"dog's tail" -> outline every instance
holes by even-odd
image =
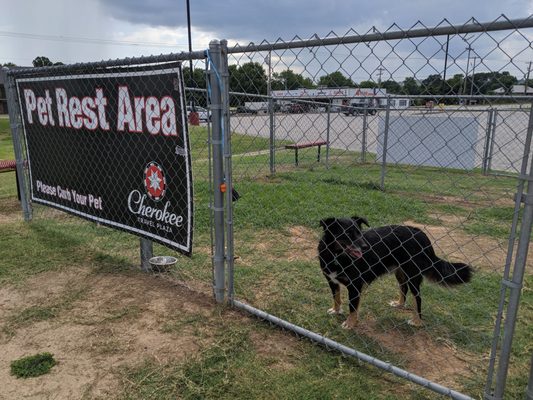
[[[451,263],[436,257],[438,259],[432,262],[432,266],[423,272],[423,275],[427,277],[430,280],[442,285],[456,285],[466,283],[470,281],[473,271],[472,267],[464,263]]]

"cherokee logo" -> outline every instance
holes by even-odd
[[[150,198],[156,201],[160,200],[164,197],[166,190],[166,179],[162,169],[158,164],[154,162],[150,162],[146,167],[144,173],[144,185],[147,193]]]

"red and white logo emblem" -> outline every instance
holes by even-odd
[[[156,201],[160,200],[164,197],[166,190],[166,179],[161,166],[154,162],[150,162],[146,167],[144,173],[144,185],[147,193],[150,198]]]

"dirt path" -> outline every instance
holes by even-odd
[[[0,324],[3,328],[0,338],[0,398],[60,399],[79,398],[83,396],[108,398],[117,393],[118,382],[115,368],[136,364],[147,358],[154,359],[162,363],[171,360],[180,360],[197,351],[205,338],[198,338],[185,326],[180,334],[164,333],[164,326],[171,316],[183,318],[194,316],[211,317],[213,312],[213,304],[208,298],[162,279],[137,273],[127,274],[90,274],[87,269],[74,269],[58,273],[44,273],[29,280],[22,288],[6,287],[0,288]],[[46,351],[52,353],[60,363],[47,375],[30,379],[17,379],[9,374],[10,362],[20,357]],[[54,310],[55,317],[40,321],[24,321],[28,309]]]

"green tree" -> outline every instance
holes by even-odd
[[[205,89],[206,87],[206,81],[205,70],[198,68],[194,68],[193,71],[192,78],[191,76],[189,67],[184,67],[183,72],[184,82],[186,87],[202,88]]]
[[[508,94],[511,90],[513,85],[516,85],[518,81],[516,77],[512,76],[509,72],[505,71],[501,73],[499,72],[494,73],[493,79],[491,79],[491,83],[490,88],[491,91],[500,88],[498,87],[503,87]]]
[[[291,90],[303,88],[314,88],[315,86],[312,80],[304,77],[300,74],[298,74],[289,69],[288,69],[278,73],[274,73],[272,81],[272,90]]]
[[[462,74],[456,74],[451,78],[446,80],[444,85],[443,94],[446,95],[458,95],[461,93],[464,83],[464,75]]]
[[[402,93],[408,95],[419,95],[420,93],[420,87],[418,83],[414,77],[408,77],[406,78],[405,78],[402,85],[403,87]]]
[[[16,67],[16,64],[12,63],[13,62],[10,62],[2,64],[2,66],[10,68],[8,67]]]
[[[190,67],[184,67],[183,72],[184,84],[186,88],[195,88],[206,89],[207,85],[205,71],[199,68],[194,68],[192,76],[191,78]],[[188,105],[193,100],[195,105],[205,107],[207,103],[205,93],[194,91],[187,91]]]
[[[332,87],[355,87],[354,82],[350,79],[344,76],[339,70],[330,74],[325,75],[320,77],[318,83],[319,86]]]
[[[432,74],[422,81],[420,86],[421,86],[420,94],[425,95],[437,96],[442,94],[443,88],[443,82],[442,78],[440,74]]]
[[[38,56],[40,57],[36,57],[32,62],[33,66],[36,67],[52,66],[53,64],[50,60],[50,59],[44,56]]]
[[[398,83],[396,81],[390,80],[386,80],[388,81],[383,82],[381,86],[383,88],[387,90],[387,93],[394,94],[401,94],[402,92],[402,86]]]
[[[241,65],[237,68],[232,68],[230,71],[230,90],[250,94],[260,94],[265,95],[267,91],[267,78],[265,70],[261,64],[257,62],[250,62]]]
[[[359,85],[360,88],[377,88],[378,86],[379,85],[375,82],[370,80],[364,80],[366,81],[361,81]]]

